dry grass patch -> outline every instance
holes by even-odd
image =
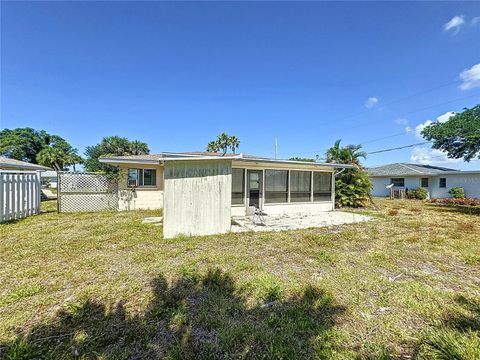
[[[55,203],[44,203],[46,211],[40,215],[0,226],[0,357],[21,358],[201,358],[287,358],[384,359],[401,357],[480,359],[478,348],[480,308],[480,252],[478,215],[437,207],[413,200],[376,200],[376,207],[354,211],[377,217],[373,222],[325,228],[269,233],[239,233],[214,236],[163,240],[161,227],[140,223],[144,217],[159,215],[153,211],[119,212],[88,214],[58,214],[53,211]]]

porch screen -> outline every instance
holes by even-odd
[[[314,172],[313,175],[313,201],[331,201],[331,189],[332,191],[331,183],[332,177],[331,179],[332,173]]]
[[[307,171],[291,171],[290,174],[291,177],[290,182],[290,202],[310,202],[311,186],[311,172]]]
[[[232,204],[244,204],[244,178],[245,180],[244,173],[245,169],[232,169]]]
[[[287,203],[288,199],[288,170],[265,170],[265,203]]]

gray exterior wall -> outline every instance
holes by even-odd
[[[180,235],[206,235],[230,232],[231,222],[231,181],[232,167],[231,160],[223,160],[165,161],[164,176],[164,224],[163,228],[164,238],[170,238]]]
[[[480,173],[474,174],[444,174],[432,176],[392,176],[406,179],[405,180],[405,188],[414,189],[421,187],[421,178],[429,178],[429,185],[427,189],[431,198],[448,198],[452,196],[448,192],[449,189],[455,187],[460,187],[464,188],[466,196],[470,198],[480,198]],[[385,185],[390,184],[391,177],[371,177],[372,183],[373,184],[372,195],[382,197],[389,196],[390,190],[385,188]],[[439,185],[441,178],[446,178],[446,187],[441,189]]]

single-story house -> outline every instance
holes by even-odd
[[[56,171],[52,170],[48,170],[41,173],[41,181],[42,187],[53,188],[57,188],[58,184],[58,174]]]
[[[408,189],[427,188],[430,198],[446,198],[452,196],[447,192],[454,187],[461,187],[465,190],[465,195],[470,198],[480,198],[480,171],[462,171],[449,168],[426,165],[405,163],[396,163],[367,169],[373,185],[372,195],[382,197],[390,195],[390,190],[385,186],[392,185],[394,189]]]
[[[119,194],[119,210],[140,209],[163,209],[164,219],[164,234],[166,238],[182,234],[191,235],[204,235],[231,231],[231,216],[243,216],[253,214],[257,208],[269,215],[301,213],[312,214],[334,210],[335,183],[334,176],[336,169],[352,167],[348,165],[270,159],[249,155],[222,154],[205,152],[169,153],[128,156],[105,157],[98,159],[103,163],[114,165],[120,167]]]
[[[0,156],[0,170],[17,171],[43,171],[52,170],[51,168],[27,162]]]

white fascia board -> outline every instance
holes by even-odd
[[[155,160],[129,159],[103,158],[99,158],[99,162],[103,163],[112,164],[145,164],[160,165],[160,160]]]
[[[354,165],[345,164],[325,163],[310,162],[300,161],[289,160],[267,159],[244,158],[233,158],[233,160],[240,161],[260,163],[268,163],[287,164],[309,166],[321,167],[338,168],[354,168]]]

